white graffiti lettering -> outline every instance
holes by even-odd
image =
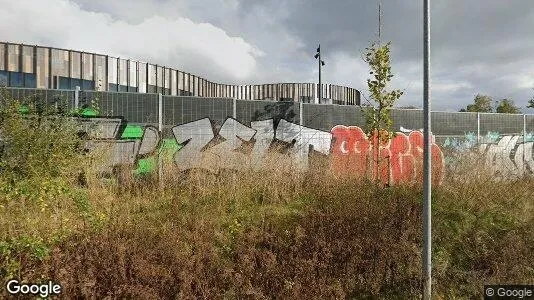
[[[255,141],[250,157],[251,161],[251,166],[255,169],[260,169],[264,167],[264,158],[268,151],[270,146],[274,139],[275,134],[274,129],[274,124],[272,119],[268,120],[251,122],[251,128],[257,132],[254,137]]]
[[[494,174],[504,178],[522,176],[527,174],[531,174],[534,170],[533,149],[534,142],[520,143],[517,142],[522,141],[522,136],[504,136],[495,144],[481,144],[479,147],[479,151],[485,154],[485,160],[486,164]]]
[[[291,123],[283,119],[279,123],[275,132],[273,120],[251,122],[251,128],[246,126],[234,119],[230,118],[225,121],[218,134],[224,141],[208,149],[204,149],[216,136],[208,118],[180,125],[173,128],[173,132],[176,138],[177,142],[181,144],[187,142],[181,150],[176,153],[175,160],[180,169],[202,168],[214,171],[224,168],[237,169],[243,167],[247,156],[255,169],[263,166],[263,159],[271,145],[276,139],[287,143],[294,143],[290,151],[292,157],[296,158],[298,168],[304,169],[308,168],[308,159],[310,148],[327,155],[329,154],[331,142],[331,133],[309,128]],[[254,139],[254,145],[249,155],[237,151],[242,145],[243,141],[249,142]]]
[[[175,137],[177,143],[183,145],[182,149],[175,154],[175,162],[180,169],[188,169],[200,166],[200,162],[202,159],[202,149],[215,137],[211,123],[208,117],[200,120],[176,126],[171,129]]]
[[[145,125],[141,139],[131,140],[121,140],[120,135],[126,124],[121,118],[80,118],[78,130],[81,133],[85,133],[88,138],[85,147],[86,150],[91,151],[99,150],[103,152],[108,153],[108,157],[102,161],[100,168],[102,172],[108,171],[114,167],[122,165],[134,165],[138,159],[149,155],[156,151],[161,139],[159,132],[156,128]]]
[[[216,158],[204,163],[211,163],[216,164],[215,169],[227,168],[230,169],[238,169],[246,163],[246,154],[235,151],[242,147],[243,141],[250,141],[257,131],[238,122],[237,120],[229,118],[224,123],[219,132],[219,135],[226,140],[210,148],[206,152],[211,154]]]

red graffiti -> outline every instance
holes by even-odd
[[[422,131],[411,131],[409,137],[412,148],[412,155],[416,164],[415,173],[417,181],[422,181],[423,175],[423,142],[424,140]],[[444,162],[443,154],[439,146],[435,144],[435,140],[433,136],[431,136],[431,154],[432,176],[432,182],[435,184],[440,184],[443,179],[444,174],[443,170],[444,166]]]
[[[368,168],[368,158],[370,142],[361,128],[353,126],[335,126],[331,131],[334,137],[336,137],[333,148],[332,158],[332,162],[335,171],[341,170],[357,177],[364,177]]]
[[[391,139],[379,139],[376,133],[369,140],[361,128],[354,126],[337,125],[331,131],[334,138],[332,157],[332,169],[335,174],[374,179],[380,178],[383,184],[408,183],[406,182],[422,181],[423,135],[421,131],[412,131],[408,136],[403,133],[398,133]],[[433,184],[440,184],[443,179],[443,153],[432,137],[431,153],[433,174],[432,178]]]

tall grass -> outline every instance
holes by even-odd
[[[84,166],[85,182],[81,186],[75,175],[68,173],[47,177],[63,182],[63,193],[41,194],[45,207],[38,201],[28,201],[25,189],[16,194],[0,190],[0,275],[3,279],[16,278],[31,282],[52,280],[63,285],[63,297],[161,299],[309,298],[313,299],[354,298],[410,299],[419,298],[421,289],[422,191],[419,183],[385,188],[361,179],[335,177],[327,172],[324,165],[314,165],[306,172],[296,171],[275,156],[268,164],[268,169],[254,170],[243,165],[239,172],[227,171],[215,174],[201,170],[181,172],[168,166],[160,183],[153,177],[118,176],[121,180],[100,178],[98,163]],[[458,177],[449,175],[444,183],[433,190],[434,290],[438,298],[466,298],[481,297],[483,284],[506,283],[534,284],[533,178],[494,182],[482,172],[470,173],[457,169]],[[36,186],[46,186],[40,178],[27,174],[25,178]],[[74,156],[78,155],[74,148],[65,148]],[[35,157],[36,162],[47,157]]]

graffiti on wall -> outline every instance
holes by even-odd
[[[332,165],[335,172],[339,174],[353,174],[361,177],[380,178],[383,183],[403,183],[422,180],[423,142],[423,133],[419,131],[412,131],[407,135],[403,133],[397,133],[395,137],[389,140],[379,142],[376,135],[369,139],[360,127],[338,125],[331,130],[335,140],[332,151]],[[443,170],[444,160],[442,151],[432,138],[431,152],[432,164],[432,178],[434,183],[438,184],[442,182],[444,174]]]
[[[265,166],[264,159],[274,142],[282,142],[287,144],[287,155],[293,158],[296,166],[301,169],[307,169],[310,149],[328,155],[330,150],[331,140],[331,134],[326,132],[301,126],[287,121],[283,119],[279,121],[278,125],[275,130],[273,119],[251,122],[251,126],[249,127],[232,118],[227,118],[217,133],[208,117],[199,120],[173,127],[172,129],[176,142],[183,145],[182,149],[175,154],[175,162],[180,169],[205,168],[216,171],[222,168],[237,169],[242,168],[248,161],[255,169]],[[251,146],[248,152],[243,149],[245,144]]]
[[[452,165],[458,162],[461,154],[467,152],[482,153],[483,162],[495,176],[504,177],[515,177],[534,173],[534,161],[533,156],[534,134],[530,133],[515,135],[505,135],[501,136],[499,132],[490,132],[477,138],[476,133],[466,133],[463,138],[447,138],[442,147],[452,153],[445,161]]]
[[[289,165],[301,170],[308,169],[312,152],[317,153],[329,158],[331,171],[338,175],[344,174],[362,178],[379,178],[384,183],[394,184],[422,180],[423,133],[419,131],[412,131],[408,134],[399,133],[391,140],[379,143],[376,137],[369,139],[360,127],[337,125],[329,132],[318,130],[290,122],[284,119],[270,119],[251,122],[249,127],[232,118],[227,118],[218,129],[208,117],[194,121],[174,126],[171,131],[174,137],[172,141],[176,146],[171,159],[180,170],[199,168],[217,172],[223,169],[242,169],[245,165],[257,169],[274,167],[269,165],[272,161],[265,158],[278,154],[276,168]],[[104,151],[106,157],[103,161],[100,171],[107,172],[118,166],[139,166],[140,162],[154,157],[164,143],[157,129],[151,126],[130,125],[121,117],[96,117],[79,117],[79,133],[86,139],[85,150],[90,151]],[[440,184],[443,178],[443,152],[434,142],[432,146],[433,178],[434,182]],[[154,169],[155,162],[147,168],[148,172]],[[372,146],[378,144],[378,152]],[[532,145],[524,151],[532,151]]]
[[[525,142],[522,135],[504,135],[497,142],[491,143],[482,143],[479,147],[479,151],[485,154],[485,163],[492,171],[496,175],[504,177],[511,177],[522,176],[526,174],[530,174],[534,172],[534,165],[533,150],[534,142],[530,141]]]
[[[104,151],[107,156],[107,159],[102,160],[101,172],[110,170],[114,167],[125,165],[133,166],[139,163],[139,161],[146,158],[154,153],[159,146],[161,138],[158,130],[151,126],[128,126],[123,118],[90,117],[92,118],[79,118],[79,134],[86,137],[85,149],[88,151]]]
[[[486,135],[481,135],[478,139],[476,133],[472,132],[467,132],[464,136],[460,138],[452,137],[447,137],[443,143],[443,147],[451,150],[458,151],[466,151],[472,149],[479,143],[492,143],[496,142],[499,138],[500,134],[497,132],[493,132],[489,131]]]
[[[249,127],[229,117],[217,133],[208,118],[199,120],[174,127],[173,132],[178,143],[185,146],[175,154],[175,162],[181,169],[198,168],[205,168],[215,171],[222,167],[236,169],[244,166],[247,161],[257,168],[265,166],[263,160],[275,142],[281,141],[289,145],[287,154],[293,158],[299,168],[307,169],[310,151],[316,151],[325,155],[331,155],[331,168],[337,175],[350,174],[356,177],[379,178],[385,183],[403,183],[422,179],[423,134],[419,131],[413,131],[408,135],[399,132],[392,140],[381,142],[378,148],[378,155],[374,155],[373,147],[379,139],[368,139],[360,127],[337,125],[329,133],[295,124],[281,119],[276,128],[273,119],[252,122]],[[432,142],[433,181],[438,184],[443,181],[443,154],[438,145]],[[244,143],[253,144],[249,152],[241,151]],[[213,140],[223,140],[215,145],[211,145]]]

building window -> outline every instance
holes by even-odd
[[[312,97],[310,96],[301,96],[300,98],[300,102],[305,103],[311,103],[312,99]]]
[[[29,88],[36,88],[37,86],[36,79],[36,75],[32,73],[25,73],[24,76],[24,87]]]
[[[280,97],[279,101],[293,101],[293,99],[288,97],[287,98],[283,97]]]
[[[10,84],[8,84],[12,87],[22,87],[24,86],[23,79],[23,74],[20,72],[10,72]]]
[[[0,86],[8,86],[8,72],[6,71],[0,71]]]
[[[71,78],[70,83],[70,89],[75,90],[77,86],[81,88],[80,89],[82,88],[82,83],[81,79]]]
[[[119,85],[118,87],[118,91],[121,92],[128,92],[128,87],[124,85]]]
[[[117,91],[118,87],[118,85],[113,83],[109,83],[108,86],[108,91]]]
[[[65,90],[71,89],[70,80],[70,78],[66,77],[58,76],[54,78],[56,79],[55,85],[57,88],[58,89],[67,89]]]
[[[148,93],[157,93],[156,86],[152,85],[148,85]]]
[[[82,90],[94,90],[94,81],[90,80],[82,80]]]
[[[136,87],[128,87],[130,93],[131,92],[137,93],[138,92],[138,88]]]
[[[188,91],[182,90],[180,90],[179,93],[180,96],[192,96],[192,93]]]

